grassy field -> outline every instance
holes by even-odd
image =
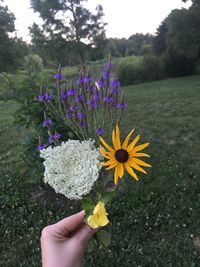
[[[143,84],[124,88],[126,100],[128,107],[123,126],[123,132],[126,133],[133,128],[142,135],[142,141],[150,141],[151,144],[147,151],[151,156],[149,161],[153,166],[148,175],[142,175],[140,180],[137,184],[130,177],[126,177],[127,190],[119,194],[114,200],[109,211],[110,225],[112,232],[112,244],[108,251],[98,248],[95,252],[86,255],[85,266],[112,267],[118,266],[129,267],[149,267],[153,266],[189,267],[200,266],[200,222],[199,218],[200,204],[200,152],[200,76],[192,76],[191,77],[181,78]],[[16,108],[16,102],[0,103],[0,171],[1,175],[0,184],[1,193],[0,198],[1,203],[0,224],[0,266],[9,267],[41,266],[39,242],[40,232],[43,227],[79,210],[79,205],[66,201],[52,193],[45,193],[42,185],[35,184],[33,179],[24,175],[19,155],[19,148],[25,133],[14,126],[12,117]]]

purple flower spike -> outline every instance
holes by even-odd
[[[43,102],[45,100],[45,96],[46,95],[42,94],[38,96],[38,100],[39,102]]]
[[[71,111],[68,111],[66,115],[66,118],[71,119],[72,119],[73,115]]]
[[[110,69],[113,67],[113,64],[110,62],[112,61],[109,62],[104,65],[104,69],[107,69],[105,70]]]
[[[84,83],[84,78],[82,77],[77,80],[77,84],[80,85]]]
[[[99,137],[100,136],[104,134],[104,129],[102,128],[96,128],[96,133]]]
[[[112,80],[110,83],[110,87],[112,88],[116,88],[120,87],[120,82],[117,80]]]
[[[37,146],[37,150],[40,151],[46,148],[48,146],[45,144],[40,144]]]
[[[127,106],[128,105],[123,102],[119,103],[117,105],[118,110],[119,109],[123,109],[127,107]]]
[[[105,79],[109,79],[111,75],[109,71],[104,71],[103,74],[103,78]]]
[[[93,79],[89,76],[87,77],[83,77],[83,83],[87,84],[93,81]]]
[[[43,122],[43,127],[48,127],[52,125],[52,120],[50,118],[46,118]]]
[[[54,76],[55,79],[58,80],[62,80],[63,78],[62,74],[60,73],[56,73]]]
[[[66,100],[68,96],[67,92],[63,91],[61,91],[60,96],[61,100],[64,101]]]
[[[96,82],[97,87],[100,88],[104,87],[105,85],[103,81],[100,80]]]
[[[83,112],[78,112],[77,114],[77,118],[80,120],[84,118],[85,117],[85,113]]]
[[[51,101],[53,97],[49,94],[47,93],[45,93],[44,96],[46,101],[49,102]]]
[[[84,96],[80,95],[75,98],[75,102],[78,103],[82,101],[83,101],[83,97]]]
[[[82,128],[86,128],[87,125],[86,122],[82,121],[80,123],[80,127]]]
[[[78,111],[78,107],[76,106],[70,106],[69,109],[71,112],[77,112]]]
[[[103,100],[105,102],[113,102],[113,98],[111,97],[104,97]]]
[[[53,143],[54,141],[58,141],[60,139],[61,135],[59,133],[55,133],[55,134],[50,135],[49,139],[49,143]]]
[[[67,91],[67,95],[70,96],[72,96],[76,94],[77,92],[77,90],[75,89],[71,89]]]

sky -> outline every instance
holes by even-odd
[[[125,0],[121,1],[113,0],[87,0],[87,7],[92,11],[94,11],[96,6],[100,3],[103,7],[105,16],[103,21],[109,23],[106,27],[106,37],[120,38],[124,37],[126,38],[130,37],[133,33],[149,33],[153,34],[156,33],[156,30],[165,17],[170,13],[172,9],[181,8],[186,8],[190,6],[190,3],[184,3],[180,0]],[[17,36],[22,38],[26,41],[30,42],[30,38],[28,28],[30,26],[35,22],[38,23],[40,20],[37,14],[34,14],[30,6],[30,0],[4,0],[4,2],[15,15],[16,19],[15,23],[17,31]]]

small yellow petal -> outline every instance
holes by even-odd
[[[108,213],[106,212],[105,205],[102,201],[99,201],[95,207],[93,211],[93,215],[90,215],[87,220],[89,226],[91,226],[93,228],[101,227],[106,225],[110,222],[109,221],[107,217]]]
[[[145,171],[145,170],[135,163],[134,159],[129,159],[127,163],[131,166],[129,167],[132,167],[137,170],[146,174],[148,173]]]
[[[129,174],[133,177],[138,181],[138,178],[136,174],[132,169],[127,162],[123,164],[125,165],[124,166]]]
[[[107,144],[101,136],[100,137],[99,136],[100,140],[102,143],[110,152],[115,153],[114,149]]]
[[[120,149],[121,147],[120,132],[119,127],[120,126],[116,125],[116,129],[115,142],[116,149]]]
[[[126,149],[131,136],[133,134],[134,130],[134,128],[128,135],[124,141],[122,145],[122,148],[125,149]]]
[[[116,163],[118,162],[114,159],[115,160],[109,160],[106,162],[101,165],[103,166],[108,166]]]
[[[151,156],[145,153],[138,153],[132,152],[134,153],[129,153],[129,156],[138,157],[149,157]]]
[[[87,220],[89,226],[93,228],[98,228],[99,226],[98,219],[96,215],[90,215]]]
[[[132,151],[133,152],[141,151],[142,150],[148,146],[149,144],[150,143],[147,143],[140,145],[133,148]]]
[[[147,167],[151,167],[151,165],[139,159],[135,158],[134,159],[135,163],[141,166]]]
[[[127,148],[127,151],[130,152],[131,152],[137,142],[139,141],[140,135],[138,135],[129,145]]]
[[[113,164],[112,164],[108,167],[105,169],[108,170],[114,168],[118,163],[117,162]]]
[[[117,169],[119,178],[122,178],[124,174],[124,168],[122,163],[118,163],[117,165]]]

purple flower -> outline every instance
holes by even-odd
[[[117,80],[112,80],[110,83],[110,87],[113,88],[118,87],[116,88],[120,87],[120,82]]]
[[[105,70],[110,69],[113,67],[113,64],[110,62],[112,61],[109,62],[104,65],[104,69],[107,69]]]
[[[71,119],[72,119],[73,115],[71,111],[68,111],[66,115],[66,118]]]
[[[73,112],[77,112],[78,111],[78,107],[76,106],[71,105],[69,108],[70,111]]]
[[[52,143],[55,141],[59,140],[61,136],[59,133],[56,133],[49,136],[49,142]]]
[[[62,101],[66,100],[68,96],[67,92],[63,91],[62,92],[61,90],[60,97]]]
[[[76,94],[77,92],[77,90],[75,89],[69,89],[67,92],[67,93],[68,96],[72,96]]]
[[[85,113],[83,112],[78,112],[77,114],[77,118],[80,120],[84,118],[85,117]]]
[[[111,88],[109,92],[110,95],[112,96],[118,93],[118,90],[114,88]]]
[[[50,118],[46,118],[43,122],[43,127],[48,127],[52,125],[52,120]]]
[[[40,94],[38,97],[38,100],[39,102],[43,102],[45,99],[45,95],[44,94]]]
[[[103,100],[105,102],[113,102],[113,98],[111,97],[104,97]]]
[[[99,136],[104,134],[104,129],[102,128],[96,128],[96,134]]]
[[[89,76],[85,77],[83,77],[83,83],[87,84],[93,81],[93,79]]]
[[[103,74],[103,78],[105,79],[109,79],[111,74],[110,73],[109,71],[104,71]]]
[[[98,94],[93,96],[93,100],[94,102],[98,102],[99,98],[99,95]]]
[[[84,83],[84,78],[82,77],[77,80],[77,84],[80,85]]]
[[[97,86],[100,88],[104,87],[105,85],[103,81],[100,80],[96,82]]]
[[[45,93],[44,96],[46,101],[49,102],[51,101],[53,97],[49,94],[47,93]]]
[[[123,102],[119,103],[117,105],[118,110],[119,109],[123,109],[127,107],[127,106],[128,105]]]
[[[87,122],[81,121],[79,125],[80,125],[81,128],[86,128],[87,124],[85,123]]]
[[[46,148],[48,146],[45,144],[40,144],[37,146],[37,150],[40,151]]]
[[[75,102],[78,103],[82,101],[83,101],[83,96],[82,95],[78,95],[75,99]]]
[[[63,78],[63,77],[61,73],[56,73],[54,76],[54,78],[58,80],[62,80]]]
[[[98,106],[98,102],[97,101],[89,100],[88,99],[87,104],[90,108],[92,108],[96,109]]]

